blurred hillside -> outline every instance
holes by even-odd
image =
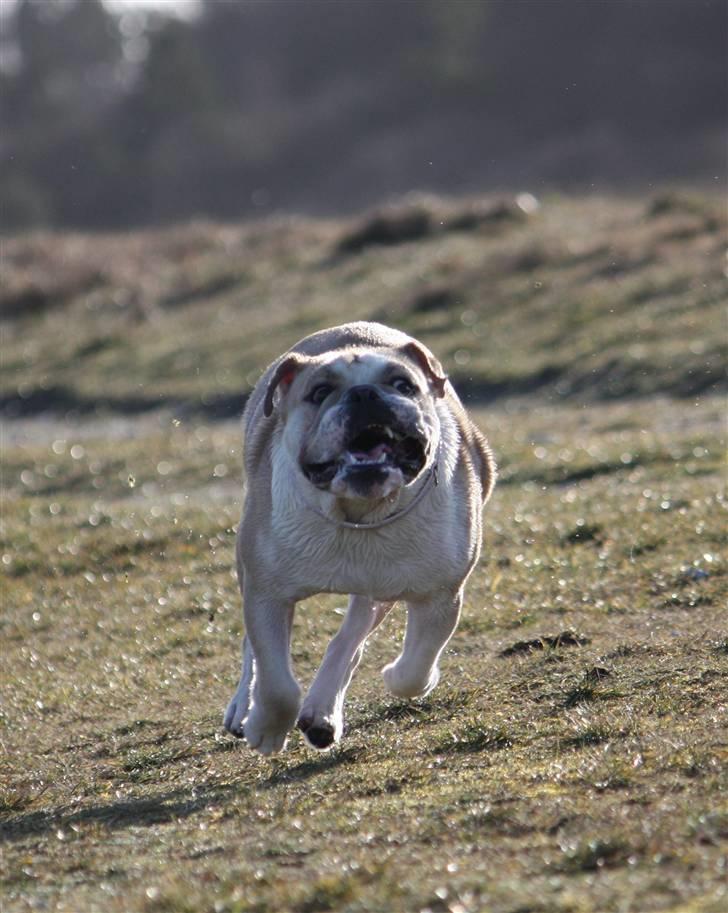
[[[109,228],[169,222],[201,215],[227,220],[280,210],[325,214],[348,212],[414,188],[449,193],[510,189],[627,188],[672,182],[724,187],[726,6],[723,0],[574,0],[473,2],[342,0],[336,3],[302,0],[250,3],[207,0],[196,19],[181,20],[132,8],[116,17],[98,0],[20,0],[2,16],[0,204],[5,232],[36,226]]]
[[[389,322],[420,337],[440,355],[460,392],[472,402],[527,393],[550,399],[599,400],[655,394],[692,397],[726,390],[724,328],[726,215],[716,202],[700,196],[658,194],[647,200],[545,198],[540,206],[533,197],[411,198],[350,220],[271,219],[255,224],[224,225],[207,223],[122,234],[40,233],[4,242],[5,280],[0,296],[4,352],[0,373],[0,411],[7,416],[136,413],[162,407],[177,413],[225,417],[237,414],[264,365],[308,332],[353,318]]]

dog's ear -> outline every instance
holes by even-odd
[[[306,360],[300,356],[292,354],[284,358],[277,367],[267,387],[263,408],[264,415],[268,417],[273,414],[274,404],[274,396],[276,391],[280,386],[282,395],[286,393],[296,375],[303,366]]]
[[[416,362],[418,366],[422,369],[429,379],[437,397],[444,397],[446,384],[448,378],[440,362],[423,346],[415,341],[406,344],[403,348],[403,353]]]

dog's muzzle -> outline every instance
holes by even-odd
[[[406,484],[415,479],[426,465],[428,442],[424,431],[419,428],[406,427],[381,397],[374,386],[359,386],[350,389],[341,404],[347,407],[345,443],[340,454],[334,459],[324,462],[302,462],[302,469],[307,478],[317,487],[326,488],[340,472],[357,488],[364,489],[385,479],[392,470],[399,470]]]

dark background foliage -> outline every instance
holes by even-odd
[[[37,226],[116,227],[167,222],[199,215],[228,219],[282,209],[319,213],[345,212],[414,188],[454,193],[500,189],[632,189],[665,182],[714,184],[725,179],[725,51],[727,8],[723,0],[485,0],[399,2],[296,0],[205,0],[196,16],[183,19],[135,6],[115,15],[98,0],[19,0],[3,17],[1,86],[0,203],[5,231]]]

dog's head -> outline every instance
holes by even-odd
[[[433,461],[439,438],[439,423],[435,400],[445,394],[446,377],[440,364],[428,350],[414,340],[396,349],[347,348],[312,357],[291,353],[280,362],[266,390],[264,413],[267,418],[277,413],[282,424],[284,445],[309,484],[342,498],[377,500],[388,497],[415,480]]]

